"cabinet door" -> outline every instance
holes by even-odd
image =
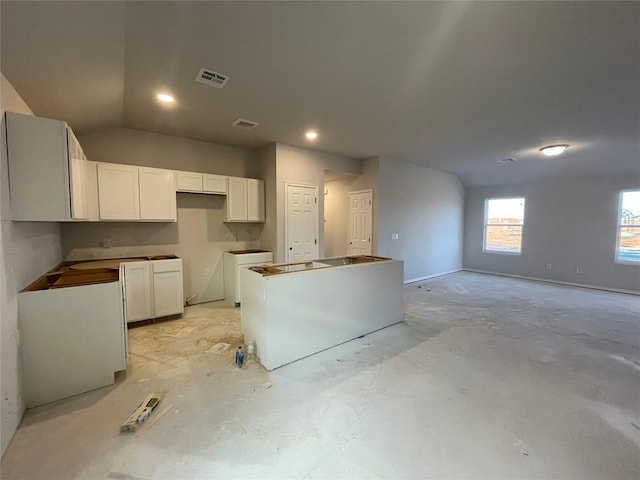
[[[227,221],[231,222],[236,221],[247,221],[247,179],[234,177],[229,177],[228,182],[227,213]]]
[[[139,262],[127,262],[123,264],[124,276],[123,280],[126,306],[127,323],[142,320],[149,319],[154,317],[153,302],[153,285],[152,262],[145,261]]]
[[[84,157],[70,152],[75,138],[70,134],[66,122],[10,112],[6,112],[6,118],[3,126],[6,130],[6,149],[8,164],[7,172],[8,176],[11,214],[13,221],[47,221],[54,222],[84,219],[83,202],[83,165]]]
[[[264,180],[247,179],[247,221],[263,222],[265,220],[264,205]]]
[[[192,192],[199,193],[203,191],[203,176],[201,173],[189,172],[185,172],[179,171],[175,172],[177,177],[177,191],[184,192]]]
[[[227,177],[219,175],[203,174],[203,189],[204,193],[227,194]]]
[[[77,139],[70,128],[67,126],[67,140],[68,154],[70,194],[71,218],[78,220],[85,220],[89,219],[89,209],[87,189],[88,179],[88,170],[87,159]]]
[[[183,298],[183,293],[182,270],[178,271],[159,273],[154,274],[154,296],[155,318],[159,317],[183,313],[184,309]]]
[[[140,220],[140,215],[138,174],[138,167],[125,165],[102,163],[97,166],[98,172],[98,191],[100,220]]]
[[[140,214],[140,220],[165,221],[176,221],[177,217],[176,212],[176,193],[173,172],[168,170],[139,167],[139,174]]]

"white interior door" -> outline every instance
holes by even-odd
[[[303,186],[286,184],[286,230],[285,234],[286,244],[286,261],[295,261],[310,260],[318,258],[318,219],[317,186]]]
[[[372,251],[371,243],[372,227],[372,190],[365,190],[363,191],[349,192],[349,243],[346,248],[350,255],[371,255]]]

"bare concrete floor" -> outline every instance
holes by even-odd
[[[233,348],[240,340],[239,312],[217,303],[190,307],[184,318],[130,330],[130,370],[115,385],[28,411],[2,462],[2,479],[106,479],[319,478],[503,478],[640,479],[640,301],[638,297],[464,272],[405,286],[406,321],[268,373],[257,363],[240,370],[233,365]],[[176,406],[141,437],[120,435],[117,429],[147,392],[158,392]]]

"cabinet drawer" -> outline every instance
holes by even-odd
[[[152,261],[153,265],[153,273],[173,272],[181,270],[182,266],[182,259],[171,259],[169,260],[158,260]]]

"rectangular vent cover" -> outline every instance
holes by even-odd
[[[258,122],[256,122],[240,118],[235,121],[234,121],[232,125],[238,127],[249,129],[253,129],[257,127],[258,126]]]
[[[198,82],[217,88],[223,88],[226,84],[229,78],[225,75],[211,70],[206,68],[201,68],[195,80]]]

